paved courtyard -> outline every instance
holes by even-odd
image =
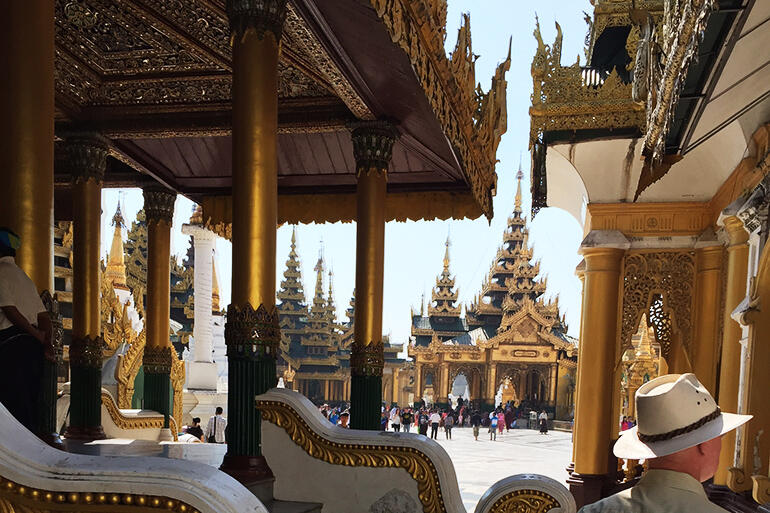
[[[565,469],[571,460],[572,450],[571,433],[549,431],[548,435],[541,435],[538,431],[525,429],[512,430],[498,437],[496,441],[490,441],[488,433],[482,428],[478,442],[473,439],[471,428],[454,428],[452,441],[446,440],[442,430],[439,434],[438,441],[453,460],[464,505],[469,512],[473,512],[478,501],[486,490],[493,484],[502,478],[521,473],[533,473],[542,474],[564,483],[567,477]]]

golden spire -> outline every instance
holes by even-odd
[[[449,248],[451,243],[449,237],[450,236],[448,236],[445,243],[445,254],[443,262],[444,272],[448,274],[449,272],[450,259],[449,252]]]
[[[515,198],[515,212],[522,213],[522,195],[521,182],[524,177],[521,164],[521,157],[520,159],[518,171],[516,176],[517,180],[517,190]]]
[[[218,281],[217,277],[215,260],[212,258],[212,312],[219,314],[220,310],[220,297]]]
[[[107,267],[105,273],[105,277],[113,286],[113,288],[118,289],[128,290],[126,283],[126,268],[124,260],[124,250],[122,236],[122,228],[125,224],[120,207],[120,203],[118,203],[117,208],[111,224],[115,227],[110,251],[108,257]]]

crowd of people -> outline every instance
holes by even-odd
[[[529,412],[510,404],[497,408],[493,411],[489,412],[471,409],[465,405],[460,404],[457,408],[453,409],[432,408],[425,406],[418,408],[401,408],[394,404],[390,409],[383,407],[381,415],[381,429],[386,432],[389,428],[396,432],[411,432],[412,428],[418,433],[437,440],[440,429],[444,431],[445,439],[451,440],[453,427],[472,427],[476,441],[482,428],[487,429],[490,440],[496,440],[498,435],[506,431],[524,426]],[[537,425],[542,434],[548,434],[548,414],[542,409],[537,416]]]

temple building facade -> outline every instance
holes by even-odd
[[[514,212],[509,218],[501,246],[479,293],[464,315],[458,301],[459,294],[450,271],[449,239],[447,240],[442,272],[437,278],[425,316],[424,304],[419,314],[412,312],[411,341],[408,354],[414,359],[416,401],[424,400],[440,405],[450,404],[449,397],[456,379],[461,374],[466,378],[471,404],[489,409],[503,401],[531,408],[546,408],[559,419],[568,419],[572,413],[578,341],[567,335],[567,326],[559,310],[558,299],[545,301],[546,279],[538,280],[539,263],[532,261],[533,253],[528,244],[528,231],[526,219],[522,214],[521,170],[519,170]]]

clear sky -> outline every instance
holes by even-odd
[[[500,244],[508,215],[512,212],[515,192],[515,175],[521,158],[525,176],[523,184],[525,213],[529,213],[529,159],[528,148],[529,120],[528,111],[532,89],[530,66],[536,47],[533,33],[537,10],[545,43],[551,43],[555,36],[554,21],[559,21],[564,32],[563,65],[573,64],[579,54],[584,63],[583,48],[587,27],[581,14],[592,10],[589,0],[542,0],[536,3],[517,0],[449,0],[446,51],[453,50],[462,13],[470,11],[473,49],[479,57],[476,63],[476,78],[487,91],[496,66],[506,57],[509,37],[513,38],[511,68],[507,75],[508,129],[498,149],[498,190],[494,202],[495,215],[490,225],[485,218],[476,220],[388,223],[386,229],[383,329],[397,345],[408,341],[410,330],[410,306],[418,310],[422,293],[428,299],[437,275],[441,272],[445,241],[448,234],[451,240],[451,271],[455,275],[462,305],[469,303],[478,292]],[[530,244],[534,246],[534,256],[541,261],[541,276],[548,276],[548,296],[559,295],[560,306],[567,316],[570,335],[579,335],[580,283],[573,273],[581,259],[577,252],[583,233],[576,220],[564,211],[548,208],[541,211],[531,224]],[[297,227],[297,238],[306,295],[311,300],[315,281],[314,266],[322,247],[327,264],[334,272],[334,290],[339,316],[342,320],[354,287],[355,253],[355,224],[301,225]],[[102,255],[108,253],[113,230],[109,224],[119,197],[129,226],[142,205],[142,195],[139,189],[103,190]],[[231,282],[231,244],[220,238],[215,249],[222,307],[229,303]],[[181,233],[181,225],[189,220],[194,204],[180,195],[176,203],[171,251],[182,260],[188,245],[188,237]],[[277,283],[281,282],[290,243],[291,226],[283,226],[278,230]]]

